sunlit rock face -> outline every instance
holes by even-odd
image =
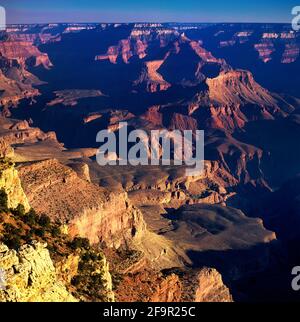
[[[4,106],[17,106],[20,100],[25,99],[32,99],[36,96],[40,95],[40,92],[34,86],[43,84],[43,82],[30,72],[28,70],[29,68],[42,66],[42,68],[49,69],[53,66],[49,59],[48,55],[46,53],[42,53],[33,43],[33,39],[29,39],[25,40],[21,39],[15,39],[8,37],[8,39],[4,41],[0,41],[0,57],[1,55],[0,64],[1,68],[0,79],[0,87],[2,92],[0,98],[0,104]]]
[[[63,284],[58,281],[53,263],[47,250],[46,245],[36,242],[31,245],[24,245],[17,251],[9,249],[6,245],[2,244],[0,246],[0,266],[4,282],[0,291],[0,301],[9,302],[76,302],[77,300],[68,292]]]
[[[42,213],[46,213],[50,216],[52,220],[60,220],[69,225],[69,233],[73,236],[77,235],[89,238],[92,243],[104,242],[110,245],[114,245],[118,246],[125,241],[139,235],[144,229],[144,225],[143,220],[137,209],[129,204],[126,192],[120,193],[111,192],[91,183],[85,178],[80,178],[75,171],[55,160],[47,160],[20,168],[20,173],[23,185],[30,202],[37,212]],[[63,195],[62,191],[69,191]]]
[[[5,193],[7,194],[8,200],[8,207],[14,209],[19,205],[23,205],[26,211],[30,210],[30,205],[22,187],[18,172],[15,168],[13,163],[5,158],[0,161],[0,189],[4,189]]]

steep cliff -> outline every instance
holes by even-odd
[[[19,176],[18,172],[15,168],[13,163],[6,159],[0,159],[0,189],[4,189],[7,195],[8,199],[8,208],[16,208],[19,204],[23,205],[26,211],[30,210],[30,206],[27,198],[23,190]]]
[[[5,139],[1,137],[0,140],[0,158],[10,158],[14,156],[14,152],[13,148],[9,145]]]
[[[66,289],[64,285],[56,279],[55,268],[45,245],[37,242],[36,242],[31,245],[24,245],[17,251],[9,249],[6,245],[0,243],[0,268],[2,284],[0,288],[0,302],[73,302],[77,301]]]
[[[126,240],[130,240],[134,237],[138,237],[144,229],[144,224],[142,216],[137,209],[130,204],[126,192],[114,192],[100,187],[89,182],[85,179],[81,179],[71,168],[60,163],[56,160],[47,160],[22,167],[20,170],[21,179],[26,193],[31,204],[38,213],[47,213],[53,221],[58,220],[68,224],[70,236],[76,236],[87,237],[93,243],[99,242],[104,242],[108,245],[113,245],[117,246]]]

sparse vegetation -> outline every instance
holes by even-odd
[[[117,272],[114,272],[110,275],[112,275],[112,281],[113,287],[113,291],[115,291],[123,280],[123,275]]]
[[[47,241],[48,245],[57,244],[61,244],[64,242],[60,232],[59,223],[51,223],[50,218],[46,215],[38,216],[34,210],[32,209],[26,213],[24,206],[20,204],[14,209],[9,209],[7,205],[7,195],[4,189],[0,189],[0,240],[9,246],[10,248],[17,249],[22,245],[26,243],[30,243],[33,240]],[[70,248],[67,252],[71,252]],[[70,247],[66,246],[67,250]]]
[[[57,238],[61,236],[61,231],[59,227],[55,226],[51,228],[51,233],[53,237]]]
[[[80,298],[90,301],[106,301],[107,299],[106,289],[105,285],[106,281],[104,277],[103,261],[103,254],[94,250],[90,249],[82,253],[78,268],[78,275],[74,276],[71,283],[75,287],[77,291],[75,295]]]
[[[41,226],[45,228],[50,228],[51,224],[51,220],[50,219],[47,215],[43,214],[42,214],[39,219],[38,221]]]
[[[104,257],[102,252],[91,245],[87,238],[76,237],[71,240],[70,237],[61,233],[61,222],[51,222],[50,218],[45,214],[39,216],[33,209],[27,212],[21,204],[15,209],[8,209],[7,204],[7,195],[3,188],[0,192],[0,241],[6,244],[9,248],[17,250],[23,245],[31,242],[35,240],[42,242],[47,242],[47,247],[54,262],[60,262],[72,254],[80,255],[80,260],[78,266],[78,274],[72,280],[71,285],[65,285],[73,292],[75,297],[87,301],[107,301],[108,299],[105,276],[104,263]]]
[[[19,204],[15,209],[11,209],[11,212],[16,216],[20,218],[20,217],[24,217],[26,213],[25,208],[23,205]]]
[[[80,248],[84,249],[88,249],[90,248],[90,244],[88,239],[87,238],[75,237],[69,244],[72,249],[75,250]]]
[[[10,159],[6,158],[0,158],[0,175],[1,175],[3,171],[12,167],[13,165],[14,167],[14,164]]]
[[[17,235],[8,235],[6,234],[3,239],[3,241],[9,248],[16,249],[20,248],[21,244],[21,237]]]
[[[24,217],[23,219],[25,223],[26,223],[31,226],[34,226],[38,221],[38,216],[34,210],[35,209],[31,209]]]
[[[8,198],[6,193],[4,189],[0,189],[0,212],[7,212],[8,210]]]

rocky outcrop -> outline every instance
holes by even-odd
[[[76,172],[79,177],[80,178],[89,182],[91,182],[90,173],[88,164],[84,163],[71,163],[69,166]]]
[[[222,277],[219,272],[215,269],[207,268],[203,268],[197,275],[198,286],[196,289],[195,298],[195,302],[232,302],[232,297],[229,290],[223,283]]]
[[[176,39],[180,35],[176,30],[172,29],[165,28],[159,24],[136,24],[132,30],[128,38],[122,39],[115,45],[108,47],[107,51],[103,54],[96,55],[95,60],[97,61],[108,60],[114,64],[121,62],[128,64],[131,58],[136,57],[139,59],[145,58],[148,54],[148,47],[150,42],[157,41],[160,45],[160,47],[166,47],[171,41]]]
[[[144,225],[142,217],[138,210],[133,207],[130,203],[125,192],[111,192],[93,184],[84,179],[79,178],[75,171],[55,160],[48,160],[22,167],[20,170],[21,179],[26,193],[31,204],[38,213],[46,213],[50,216],[52,220],[58,220],[68,224],[70,236],[79,236],[89,238],[92,243],[100,242],[104,242],[108,245],[113,245],[118,246],[127,239],[131,239],[139,236],[144,229]]]
[[[172,129],[176,129],[184,131],[185,130],[189,130],[196,131],[198,128],[197,120],[191,117],[183,115],[178,113],[174,113],[172,116],[169,127]]]
[[[206,49],[202,47],[200,42],[192,41],[190,41],[189,44],[190,46],[193,50],[204,62],[209,63],[218,63],[222,64],[225,62],[222,60],[218,59],[213,56],[211,52],[207,51]]]
[[[77,301],[66,289],[64,285],[58,281],[53,264],[48,251],[46,245],[36,242],[31,245],[24,245],[17,251],[8,249],[8,247],[3,244],[0,245],[0,268],[2,284],[0,288],[0,302],[73,302]]]
[[[160,111],[160,106],[153,106],[149,108],[148,109],[141,117],[141,118],[146,120],[150,122],[155,125],[159,126],[163,126],[163,115]]]
[[[14,209],[20,204],[24,206],[25,210],[28,211],[30,207],[28,200],[23,190],[19,176],[18,172],[15,168],[13,163],[5,158],[0,161],[0,189],[4,189],[7,195],[8,199],[8,207]]]
[[[273,106],[277,103],[275,101],[267,90],[263,89],[260,85],[255,82],[251,73],[247,71],[238,70],[240,71],[231,71],[222,73],[217,77],[212,79],[208,79],[207,83],[209,87],[209,94],[212,104],[217,104],[218,106],[222,106],[239,105],[247,103],[257,104],[262,105]]]
[[[152,302],[231,302],[233,301],[229,288],[223,284],[222,277],[218,271],[214,269],[205,267],[199,270],[193,271],[177,269],[173,269],[168,272],[151,272],[146,270],[130,275],[126,275],[116,291],[117,300],[131,302],[135,301]]]
[[[291,43],[293,44],[286,44],[285,47],[284,53],[283,53],[281,61],[284,64],[289,64],[294,62],[298,59],[300,51],[299,45]]]
[[[101,272],[102,276],[103,285],[105,297],[105,301],[108,302],[114,302],[115,300],[115,296],[113,290],[113,286],[112,277],[109,268],[109,264],[104,256],[103,258],[100,265],[102,266]]]
[[[179,275],[171,274],[164,279],[157,285],[153,295],[150,298],[150,302],[179,302],[181,301],[182,291],[182,284],[178,276]]]
[[[28,143],[32,143],[49,140],[52,140],[58,143],[57,141],[55,132],[51,132],[45,133],[38,128],[30,126],[28,121],[24,120],[19,120],[11,119],[0,117],[0,139],[5,141],[7,145],[21,144]]]
[[[264,187],[269,190],[268,184],[265,179],[263,168],[266,154],[263,150],[249,144],[246,144],[237,140],[229,134],[220,135],[220,137],[208,138],[206,142],[206,153],[214,156],[218,161],[213,163],[219,168],[220,175],[218,176],[225,179],[226,173],[230,173],[231,179],[229,185],[244,184],[250,184]]]
[[[274,45],[271,41],[265,40],[263,42],[254,45],[255,49],[257,50],[259,54],[259,58],[265,63],[269,62],[272,58],[272,55],[275,50],[275,46]]]
[[[155,291],[150,300],[154,302],[182,302],[180,301],[189,302],[232,302],[233,300],[228,287],[224,285],[221,274],[216,269],[208,268],[204,268],[199,271],[193,272],[182,272],[181,276],[174,274],[168,276],[157,286]]]
[[[194,116],[199,118],[199,122],[206,128],[215,128],[227,131],[233,131],[238,128],[243,128],[247,122],[262,120],[272,120],[284,117],[296,109],[283,98],[276,94],[270,92],[261,86],[254,80],[253,76],[250,72],[242,70],[230,70],[221,72],[216,78],[207,78],[206,82],[208,89],[200,92],[194,96],[193,100],[188,103],[187,110],[190,116]]]
[[[11,79],[5,76],[1,70],[0,73],[0,88],[1,92],[0,97],[0,103],[3,107],[7,107],[16,106],[22,98],[23,100],[24,98],[31,99],[34,97],[39,95],[39,90],[35,89],[29,84],[19,82],[13,79]]]
[[[259,58],[265,63],[272,61],[272,59],[276,58],[275,54],[277,47],[280,42],[280,35],[275,33],[265,33],[260,43],[254,45],[255,49],[259,52]],[[280,46],[284,46],[284,50],[282,54],[280,62],[283,64],[289,64],[293,63],[298,60],[300,50],[299,48],[299,44],[292,41],[287,41],[294,38],[292,33],[288,34],[281,33],[281,39],[286,40]]]
[[[0,75],[0,87],[1,91],[0,100],[0,104],[6,107],[17,106],[20,100],[25,99],[29,99],[33,100],[34,97],[39,95],[40,91],[32,86],[44,84],[39,79],[28,71],[29,67],[35,67],[42,66],[46,69],[50,69],[52,65],[47,54],[40,52],[38,48],[33,45],[31,41],[16,41],[9,39],[0,42],[0,64],[1,68]]]
[[[49,69],[52,65],[47,54],[40,52],[38,48],[34,46],[31,42],[21,41],[5,41],[0,43],[0,54],[5,57],[9,59],[13,59],[17,60],[20,65],[25,66],[27,59],[33,59],[34,66],[42,65],[44,68]]]
[[[119,58],[125,63],[129,63],[130,58],[135,55],[136,55],[141,59],[145,57],[146,55],[145,50],[146,52],[147,45],[142,41],[139,39],[134,40],[128,39],[122,39],[124,40],[120,40],[118,45],[116,46],[110,46],[108,49],[106,54],[101,55],[97,55],[94,60],[107,60],[107,59],[112,63],[116,64],[117,63]]]
[[[80,254],[76,253],[72,254],[71,254],[57,262],[55,264],[56,273],[60,281],[61,280],[66,285],[70,285],[72,281],[72,280],[78,273],[78,267],[80,260]]]
[[[41,30],[36,32],[37,33],[9,33],[9,40],[13,42],[17,42],[32,43],[33,45],[37,45],[44,44],[51,41],[58,41],[60,37],[56,34],[50,34],[52,33],[46,31],[50,31],[50,25],[48,26],[44,26]]]
[[[74,296],[82,301],[91,301],[114,302],[115,300],[113,289],[112,277],[109,270],[109,263],[104,255],[95,251],[81,249],[80,256],[69,256],[58,269],[59,269],[60,273],[63,268],[63,275],[67,285],[71,285],[70,287],[74,289]]]
[[[168,83],[158,71],[158,70],[163,63],[165,61],[161,60],[156,60],[158,61],[150,61],[146,62],[144,67],[139,78],[139,79],[134,82],[134,86],[139,87],[146,89],[146,91],[151,92],[163,91],[168,89],[168,88],[172,85]]]

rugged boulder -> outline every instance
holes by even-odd
[[[0,245],[0,270],[1,274],[0,301],[9,302],[73,302],[77,301],[66,289],[64,285],[58,281],[53,263],[51,259],[48,251],[45,245],[36,242],[31,245],[24,245],[17,251],[8,249],[8,247],[3,244]]]

